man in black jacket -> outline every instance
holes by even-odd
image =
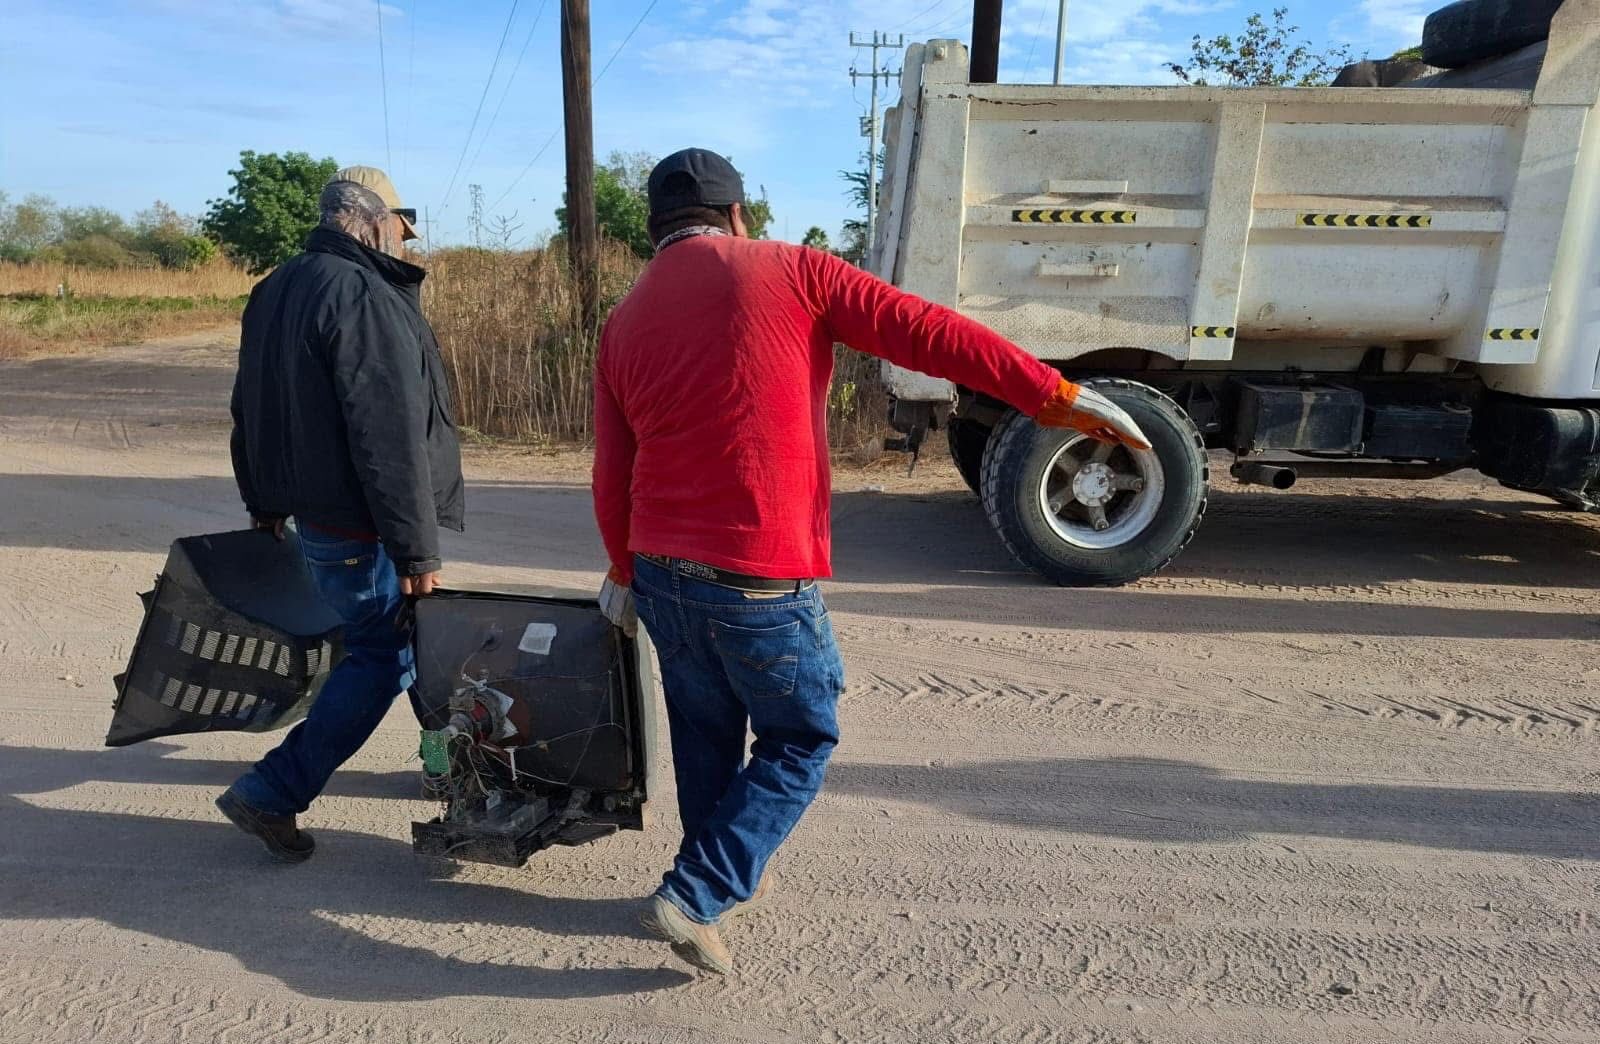
[[[255,288],[243,317],[239,370],[232,397],[234,472],[253,525],[282,537],[285,521],[293,516],[310,572],[325,602],[342,620],[345,657],[330,675],[305,720],[217,800],[218,806],[235,825],[260,838],[277,858],[297,862],[312,855],[313,839],[295,823],[335,770],[369,738],[394,698],[414,681],[413,655],[401,617],[406,597],[430,594],[441,566],[438,527],[462,529],[464,501],[459,452],[439,347],[419,307],[424,270],[401,259],[403,240],[416,235],[387,177],[371,167],[340,170],[321,195],[321,223],[308,238],[305,252],[278,268]]]

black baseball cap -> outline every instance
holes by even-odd
[[[741,175],[728,159],[712,151],[698,148],[689,148],[669,155],[656,164],[648,177],[647,192],[651,214],[665,214],[683,208],[699,206],[721,207],[746,201]]]

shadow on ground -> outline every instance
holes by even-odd
[[[452,956],[499,929],[620,940],[643,939],[638,923],[641,901],[552,897],[483,883],[428,879],[425,866],[402,841],[346,831],[317,830],[318,854],[304,865],[271,864],[258,844],[223,821],[189,821],[108,812],[66,811],[37,806],[19,795],[45,792],[86,780],[226,785],[243,765],[101,752],[0,750],[0,909],[6,918],[92,920],[234,957],[248,970],[275,978],[305,996],[351,1001],[422,1000],[485,995],[541,999],[571,999],[634,994],[684,985],[691,976],[663,967],[554,968]],[[370,789],[388,795],[390,774],[337,773],[328,793],[367,796]],[[461,924],[471,926],[476,935],[453,935]]]
[[[1600,588],[1600,521],[1531,502],[1408,500],[1334,494],[1225,493],[1192,545],[1164,575],[1197,582],[1198,591],[1176,591],[1160,582],[1118,590],[1061,590],[1020,569],[1002,548],[970,493],[835,495],[834,560],[836,578],[827,595],[833,609],[863,614],[960,621],[988,619],[1017,625],[1182,634],[1293,633],[1528,639],[1600,639],[1600,614],[1416,603],[1377,598],[1383,585],[1421,580],[1435,583]],[[27,505],[0,520],[0,546],[159,552],[176,536],[237,528],[243,516],[232,481],[218,476],[157,479],[98,476],[0,474],[0,503]],[[478,567],[591,572],[597,581],[605,567],[586,488],[498,482],[469,488],[469,532],[444,535],[445,561]],[[904,586],[911,591],[898,600],[873,587]],[[1318,588],[1336,588],[1338,597],[1326,598]],[[1256,594],[1285,589],[1284,598]]]
[[[1224,775],[1203,765],[1173,760],[1130,758],[1096,759],[1050,758],[923,766],[841,762],[829,768],[828,788],[837,792],[895,800],[911,800],[944,810],[1013,827],[1122,838],[1147,843],[1232,843],[1267,840],[1292,848],[1298,836],[1563,859],[1600,860],[1600,794],[1383,784],[1291,782]]]
[[[90,751],[66,751],[49,748],[0,745],[0,778],[13,794],[43,794],[91,782],[104,783],[210,787],[219,793],[251,767],[248,761],[236,759],[214,759],[180,756],[185,748],[166,741],[152,740],[121,748]],[[420,791],[420,769],[388,772],[357,771],[346,768],[334,774],[323,795],[369,799],[418,799]]]

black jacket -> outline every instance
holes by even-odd
[[[234,474],[247,509],[257,518],[295,517],[306,523],[377,533],[402,575],[415,575],[440,568],[438,527],[463,528],[464,496],[459,450],[439,346],[419,307],[423,269],[368,248],[342,232],[319,228],[307,239],[306,252],[286,262],[254,288],[243,316],[238,375],[232,397]]]

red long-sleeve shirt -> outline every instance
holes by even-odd
[[[946,308],[899,290],[829,254],[803,247],[724,236],[700,236],[674,243],[655,257],[604,326],[597,363],[593,490],[597,520],[609,557],[623,579],[631,579],[633,551],[678,557],[752,575],[782,579],[830,576],[830,474],[826,416],[835,342],[989,394],[1033,416],[1059,385],[1059,373],[994,332]]]

